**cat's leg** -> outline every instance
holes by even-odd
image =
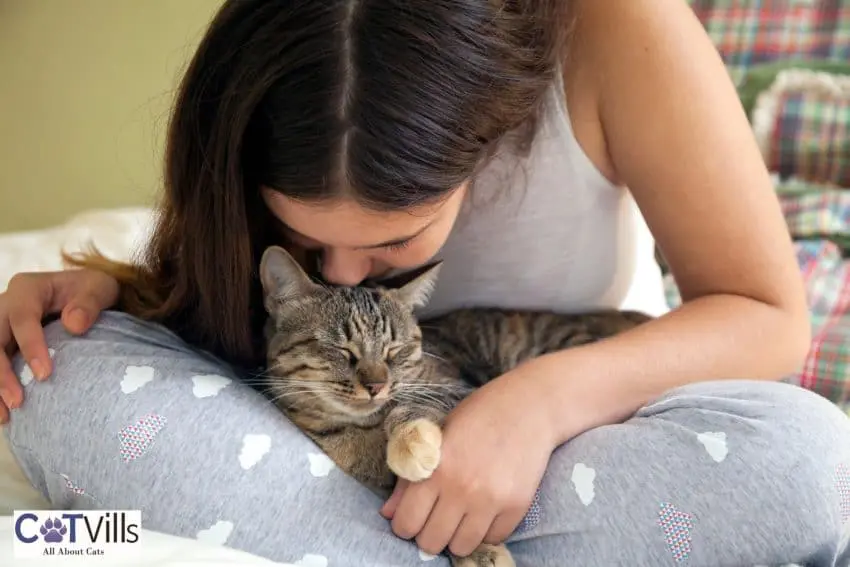
[[[399,405],[390,411],[385,422],[385,427],[388,439],[387,450],[387,464],[398,477],[413,482],[417,482],[429,478],[439,464],[441,453],[442,435],[440,423],[445,415],[439,410],[425,406]]]

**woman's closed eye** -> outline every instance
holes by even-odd
[[[406,240],[390,244],[384,247],[387,250],[393,252],[399,252],[409,248],[412,242],[412,239],[408,239]]]

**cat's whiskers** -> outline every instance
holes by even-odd
[[[469,391],[467,387],[461,384],[421,383],[403,383],[398,386],[407,391],[421,392],[422,391],[437,395],[464,395]]]
[[[334,393],[340,390],[330,385],[325,383],[305,381],[301,382],[281,381],[271,387],[272,390],[298,392]]]
[[[241,380],[245,383],[253,385],[258,384],[263,384],[284,382],[290,382],[298,379],[277,374],[258,374],[251,377],[245,377]],[[302,380],[301,381],[317,383],[319,382],[316,380]]]
[[[466,390],[462,387],[450,384],[410,384],[404,386],[395,397],[407,395],[412,396],[416,399],[426,399],[447,407],[452,406],[452,402],[455,402],[465,396]]]
[[[316,397],[329,394],[326,392],[320,392],[304,389],[306,390],[277,389],[279,390],[272,390],[271,393],[278,396],[285,396],[291,398],[298,397],[302,397],[306,398],[311,397]]]
[[[270,387],[274,386],[283,382],[281,378],[267,377],[269,378],[257,379],[251,379],[243,378],[241,381],[243,384],[251,386],[263,386]]]
[[[261,371],[257,373],[250,373],[255,376],[259,376],[266,375],[270,372],[280,368],[284,363],[278,359],[274,364],[266,367]]]
[[[300,378],[293,376],[285,378],[278,378],[279,381],[284,382],[288,384],[298,384],[296,385],[304,384],[320,386],[328,386],[328,387],[336,385],[336,383],[328,381]]]
[[[438,388],[455,389],[462,388],[462,386],[456,383],[442,382],[406,381],[398,381],[397,384],[404,387],[411,388],[419,388],[440,389]]]
[[[281,401],[292,401],[292,399],[296,399],[301,403],[313,401],[318,399],[322,399],[326,397],[323,393],[308,391],[302,392],[280,391],[275,393],[270,398],[273,403]]]
[[[426,392],[418,391],[406,391],[395,394],[394,399],[398,402],[405,402],[414,405],[423,405],[434,406],[438,408],[447,410],[451,408],[451,404],[446,400],[437,397]]]
[[[423,349],[422,354],[443,362],[448,364],[448,361],[444,358],[432,353],[431,353],[424,350]]]
[[[291,386],[307,386],[314,388],[325,387],[326,384],[317,380],[311,380],[273,376],[267,376],[263,377],[256,377],[252,379],[243,378],[242,382],[247,385],[272,388],[283,384]]]

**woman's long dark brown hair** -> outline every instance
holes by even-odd
[[[403,209],[444,196],[476,174],[509,132],[526,132],[517,138],[531,142],[544,94],[554,81],[567,26],[564,0],[227,0],[216,15],[188,67],[177,94],[168,132],[163,196],[152,240],[137,263],[120,264],[93,253],[68,259],[72,264],[103,270],[115,276],[123,286],[118,308],[136,316],[165,324],[189,342],[242,367],[260,364],[259,326],[263,317],[255,266],[262,251],[275,237],[275,221],[261,200],[259,186],[267,186],[293,198],[316,201],[344,195],[376,210]]]

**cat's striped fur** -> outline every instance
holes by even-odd
[[[427,478],[439,464],[442,420],[453,407],[476,387],[504,373],[531,357],[600,340],[635,326],[650,318],[640,313],[609,310],[575,315],[490,309],[459,310],[418,324],[412,311],[425,303],[438,275],[436,266],[397,289],[327,287],[313,282],[285,250],[273,246],[264,253],[260,269],[269,317],[266,331],[268,368],[263,384],[278,406],[329,455],[341,469],[383,495],[388,495],[398,476],[415,482]],[[483,545],[468,558],[451,557],[455,565],[464,567],[509,566],[514,564],[506,547]]]

